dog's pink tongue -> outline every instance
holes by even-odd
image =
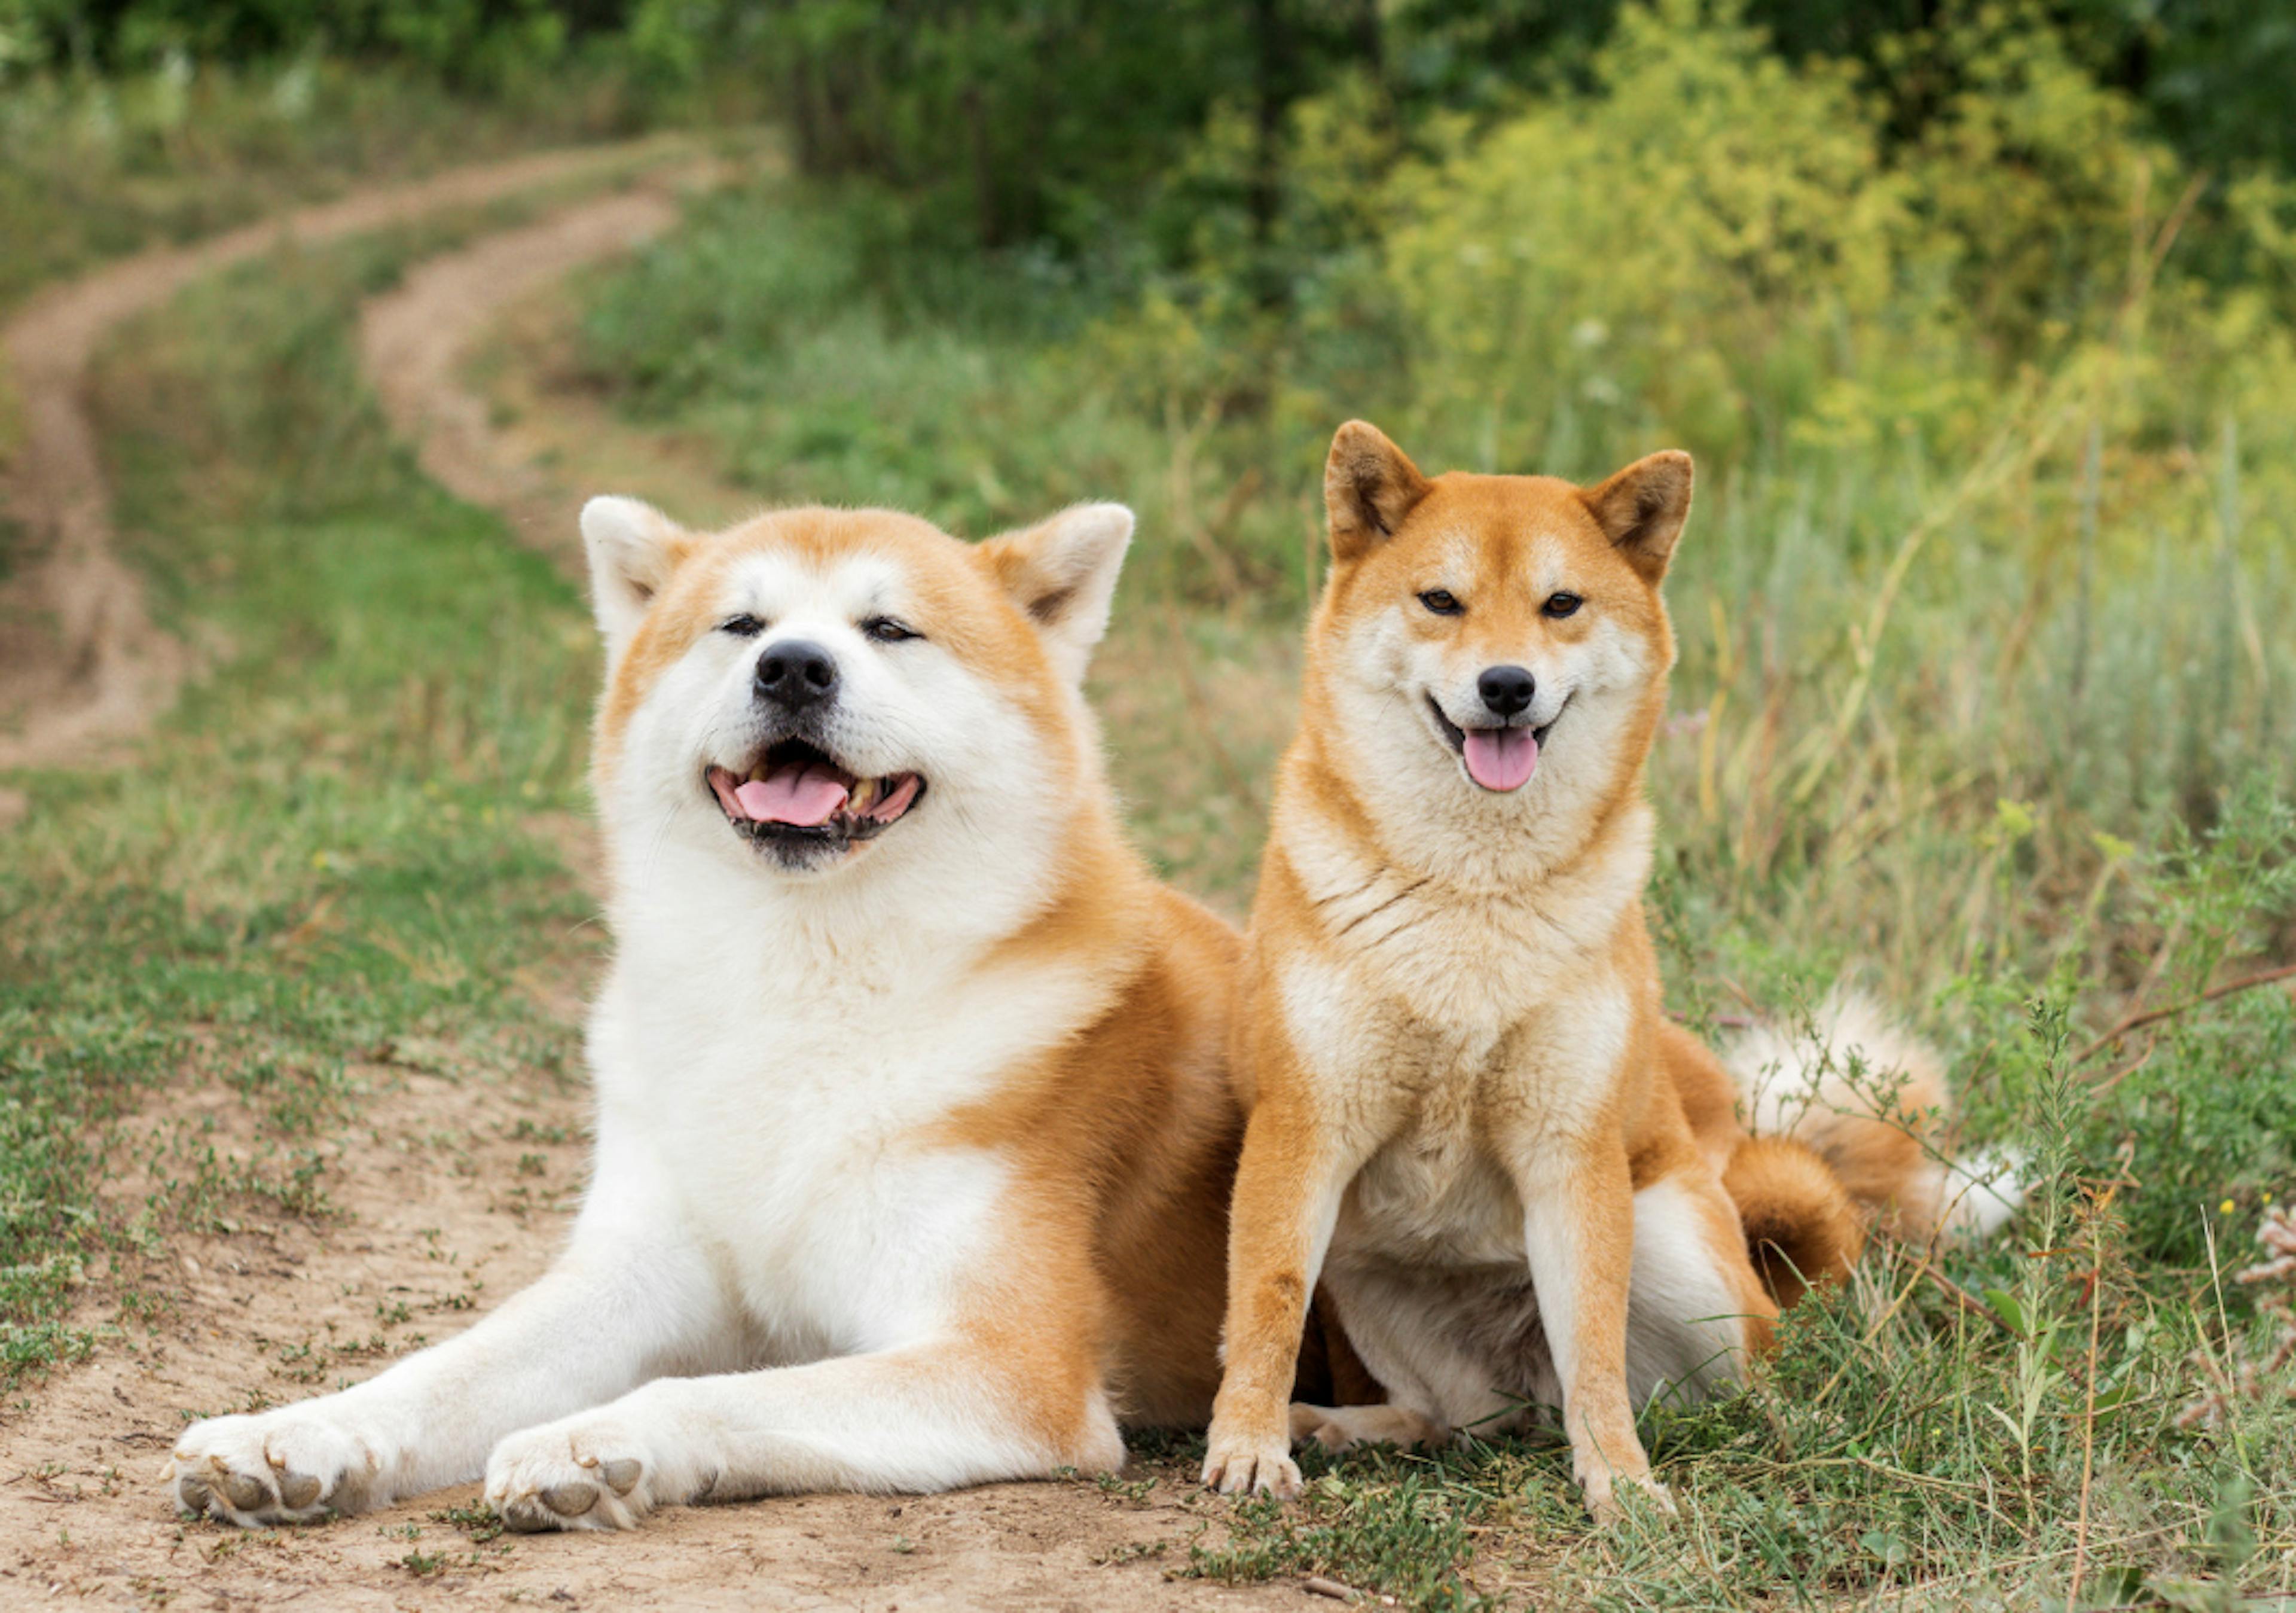
[[[1538,757],[1538,741],[1528,728],[1512,728],[1493,729],[1469,729],[1464,733],[1464,755],[1470,774],[1479,785],[1494,791],[1506,792],[1517,789],[1532,777]]]
[[[816,827],[826,821],[847,802],[849,788],[834,770],[816,761],[801,767],[778,768],[763,779],[743,782],[734,793],[742,811],[754,821],[783,823],[800,827]]]

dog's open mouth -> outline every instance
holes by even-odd
[[[1569,703],[1568,695],[1546,724],[1535,728],[1518,727],[1464,728],[1451,721],[1431,694],[1427,703],[1439,733],[1460,757],[1471,779],[1480,787],[1494,793],[1508,793],[1521,787],[1533,776],[1547,738]]]
[[[926,784],[920,774],[908,772],[864,778],[849,771],[825,752],[806,741],[791,739],[768,746],[743,775],[717,765],[707,769],[706,782],[732,826],[754,841],[785,845],[794,843],[840,845],[871,839],[906,815],[923,794]]]

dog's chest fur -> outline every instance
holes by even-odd
[[[867,1351],[933,1330],[960,1301],[958,1277],[996,1239],[1008,1166],[996,1152],[952,1144],[945,1123],[1091,1013],[1102,994],[1083,971],[1045,968],[987,973],[889,935],[865,960],[825,957],[758,926],[767,941],[701,943],[654,935],[625,949],[592,1021],[592,1054],[599,1082],[600,1148],[638,1152],[695,1239],[718,1264],[723,1292],[773,1363]]]
[[[1617,971],[1612,942],[1637,897],[1644,868],[1631,854],[1571,882],[1543,881],[1531,894],[1490,890],[1463,895],[1455,886],[1379,868],[1356,853],[1294,842],[1290,853],[1324,935],[1294,951],[1279,969],[1282,1008],[1293,1048],[1328,1105],[1380,1140],[1349,1189],[1332,1258],[1450,1268],[1520,1264],[1525,1249],[1522,1212],[1508,1164],[1562,1146],[1593,1128],[1614,1084],[1632,1020],[1634,1000]]]

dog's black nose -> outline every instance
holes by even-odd
[[[1478,678],[1478,689],[1482,702],[1490,712],[1503,718],[1512,717],[1528,709],[1535,698],[1536,684],[1533,675],[1525,668],[1515,665],[1500,665],[1485,669]]]
[[[758,659],[752,681],[757,696],[792,708],[816,704],[832,695],[837,689],[840,675],[836,661],[827,649],[808,641],[787,640],[770,646]]]

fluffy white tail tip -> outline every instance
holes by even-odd
[[[2027,1160],[2019,1150],[1997,1148],[1973,1151],[1954,1161],[1943,1173],[1940,1230],[1951,1238],[1975,1242],[1990,1237],[2009,1222],[2022,1204],[2028,1188],[2022,1174]]]

